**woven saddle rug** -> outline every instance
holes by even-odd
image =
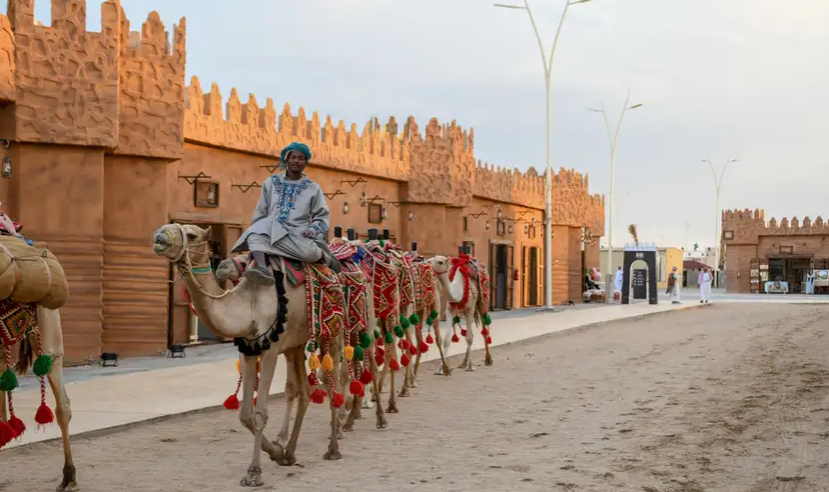
[[[374,308],[377,318],[385,322],[390,320],[394,325],[400,317],[399,270],[389,255],[377,241],[370,241],[366,246],[368,264],[370,268],[373,287]]]
[[[419,311],[435,309],[437,305],[435,276],[434,271],[429,263],[421,260],[419,261],[415,260],[414,266],[417,273],[417,280],[415,291],[416,306]]]
[[[464,289],[461,301],[454,303],[450,302],[450,305],[455,312],[463,311],[469,301],[470,291],[470,283],[475,282],[478,289],[482,305],[476,306],[482,310],[481,314],[488,313],[490,293],[490,284],[486,268],[477,259],[465,254],[450,259],[451,267],[449,273],[449,280],[452,281],[457,273],[461,274],[464,280]]]
[[[39,329],[37,322],[37,308],[35,304],[28,304],[18,303],[9,299],[0,300],[0,347],[11,347],[20,341],[25,337],[34,331]]]
[[[417,273],[410,259],[402,251],[398,246],[387,243],[385,247],[392,262],[397,268],[399,272],[399,281],[400,303],[401,307],[416,306],[416,285],[417,281],[416,276]]]
[[[306,268],[306,290],[308,310],[309,329],[313,330],[311,339],[322,340],[330,340],[337,337],[345,327],[345,306],[342,285],[339,276],[325,266],[313,264],[308,264]]]

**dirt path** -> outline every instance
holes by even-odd
[[[300,466],[281,468],[267,461],[264,466],[266,486],[261,490],[482,492],[495,491],[795,492],[829,491],[829,306],[734,304],[660,315],[496,349],[496,366],[472,373],[458,372],[449,380],[425,374],[413,398],[399,400],[401,414],[388,416],[392,426],[379,432],[366,417],[341,445],[343,460],[334,463],[321,460],[326,447],[326,412],[313,407],[306,420],[298,454]],[[81,489],[88,492],[235,491],[249,461],[251,438],[239,425],[236,413],[216,411],[74,443]],[[58,443],[0,452],[0,491],[47,491],[58,483],[63,460]],[[279,399],[271,404],[270,436],[275,436],[284,406]]]

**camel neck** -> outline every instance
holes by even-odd
[[[449,278],[449,274],[448,271],[439,274],[438,277],[445,290],[449,296],[451,302],[460,302],[463,297],[463,292],[464,284],[463,275],[458,272],[450,282]]]
[[[229,316],[232,310],[245,305],[240,298],[250,292],[241,284],[230,292],[224,291],[214,278],[212,272],[209,267],[204,269],[193,268],[191,273],[184,272],[183,277],[184,283],[197,316],[207,329],[219,336],[225,338],[234,338],[250,336],[252,328],[249,319],[245,321],[244,316]]]

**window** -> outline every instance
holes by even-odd
[[[378,203],[368,203],[368,222],[372,224],[377,224],[382,223],[382,205]]]
[[[468,217],[463,217],[463,232],[468,232]]]
[[[506,235],[506,224],[504,220],[502,219],[497,219],[496,226],[496,233],[498,236],[502,236]]]

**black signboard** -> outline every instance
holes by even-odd
[[[633,269],[633,299],[647,299],[647,292],[646,288],[647,286],[646,277],[647,273],[647,269]]]

